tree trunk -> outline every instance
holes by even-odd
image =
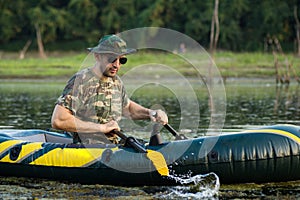
[[[279,65],[277,55],[275,51],[273,49],[274,64],[276,75],[276,84],[278,84],[282,81],[279,80],[281,79],[279,70],[279,66],[277,65]]]
[[[38,46],[39,56],[44,59],[47,58],[47,57],[44,50],[44,46],[42,40],[41,32],[39,27],[38,24],[35,24],[36,33],[37,41]]]
[[[213,48],[214,44],[213,46],[214,41],[213,43],[214,37],[214,29],[215,25],[214,27],[215,18],[214,20],[215,16],[214,14],[213,14],[211,22],[211,26],[210,39],[210,48],[209,49],[210,53],[213,53]]]
[[[294,16],[296,23],[296,29],[297,45],[297,56],[300,56],[300,24],[299,19],[297,13],[297,6],[294,6]]]
[[[215,0],[215,5],[213,14],[212,19],[211,25],[210,42],[210,50],[211,54],[213,54],[217,47],[217,45],[219,34],[219,23],[218,14],[219,0]],[[216,27],[216,32],[215,30]]]
[[[219,36],[219,30],[220,32],[219,27],[219,23],[218,14],[219,0],[215,0],[215,7],[214,11],[215,19],[216,31],[214,41],[214,47],[213,47],[215,51],[217,49],[217,45]]]
[[[32,42],[32,40],[28,40],[23,48],[20,52],[19,59],[24,59],[25,57],[25,55],[29,47]]]

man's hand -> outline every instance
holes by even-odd
[[[120,131],[120,128],[117,122],[113,120],[109,121],[108,123],[102,124],[102,128],[101,132],[105,133],[106,134],[111,134],[112,129],[113,130],[117,130]]]
[[[155,122],[162,123],[160,124],[164,125],[168,123],[168,118],[167,114],[163,111],[159,109],[160,110],[150,110],[149,113],[150,119]]]

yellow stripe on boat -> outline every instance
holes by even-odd
[[[1,154],[10,148],[17,144],[24,142],[25,141],[17,140],[10,140],[0,143],[0,154]]]
[[[246,133],[265,133],[276,134],[280,135],[285,136],[293,140],[299,144],[300,144],[300,138],[297,136],[289,132],[281,130],[273,129],[261,129],[257,130],[248,130],[243,132]]]
[[[52,166],[65,167],[81,167],[88,164],[98,160],[101,159],[102,153],[107,149],[93,148],[89,149],[89,148],[57,148],[48,152],[36,159],[32,162],[29,164],[36,165]],[[118,147],[109,150],[115,151],[119,148],[116,148]]]
[[[17,163],[24,159],[25,158],[29,155],[37,151],[42,148],[42,143],[40,142],[36,143],[30,143],[22,145],[22,148],[17,159],[16,160],[12,160],[11,161],[10,156],[9,154],[2,159],[0,160],[4,162]]]

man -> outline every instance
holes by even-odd
[[[164,124],[168,123],[168,118],[165,112],[161,110],[151,110],[140,105],[129,99],[127,95],[121,79],[117,74],[121,66],[126,63],[127,59],[125,56],[135,52],[135,49],[128,49],[124,40],[116,35],[108,35],[100,39],[98,45],[92,48],[87,49],[94,54],[95,62],[94,66],[80,71],[73,76],[68,82],[62,94],[58,99],[54,109],[51,122],[53,128],[62,130],[73,133],[73,137],[79,136],[78,140],[84,143],[105,143],[109,142],[118,143],[118,137],[115,135],[110,132],[115,129],[120,130],[118,123],[122,115],[130,118],[134,120],[141,119],[149,119]]]

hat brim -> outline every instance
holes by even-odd
[[[120,56],[121,55],[125,55],[132,54],[138,51],[135,49],[126,49],[126,51],[124,52],[118,52],[110,51],[100,50],[96,47],[91,47],[93,48],[87,48],[88,51],[92,53],[107,54],[115,54]]]

